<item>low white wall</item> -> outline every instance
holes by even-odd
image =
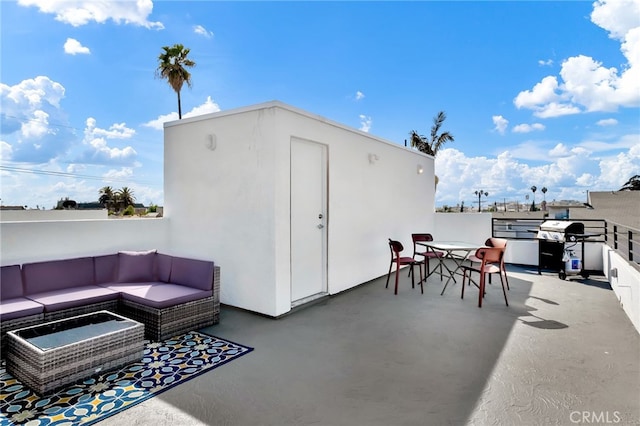
[[[115,253],[119,250],[138,250],[157,249],[168,254],[172,254],[167,248],[167,221],[163,219],[134,219],[118,220],[105,219],[93,220],[22,222],[0,222],[0,262],[3,266],[31,262]]]
[[[509,240],[508,247],[505,256],[505,262],[520,265],[530,265],[538,267],[538,241],[534,240]],[[592,243],[585,243],[584,268],[588,270],[603,271],[603,264],[601,250],[603,243],[598,242]],[[572,249],[579,258],[580,256],[580,243]],[[567,243],[565,247],[570,246]]]
[[[609,246],[603,245],[601,253],[604,266],[604,272],[608,279],[619,301],[621,306],[638,332],[640,332],[640,271],[631,266],[628,261],[623,258]]]
[[[59,221],[66,220],[103,219],[107,219],[108,215],[106,208],[101,210],[4,210],[0,211],[0,222],[29,221],[40,221],[55,220]]]
[[[433,229],[430,232],[433,236],[435,240],[458,241],[467,242],[482,245],[487,239],[491,237],[491,227],[492,217],[491,213],[436,213]]]

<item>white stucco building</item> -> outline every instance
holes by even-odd
[[[389,263],[388,237],[402,241],[411,256],[411,232],[434,232],[434,162],[433,157],[275,101],[254,106],[204,115],[165,124],[165,218],[168,222],[169,247],[179,247],[182,254],[212,259],[222,268],[221,302],[272,316],[284,315],[294,306],[324,295],[337,293],[387,273]]]

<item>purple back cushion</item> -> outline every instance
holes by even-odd
[[[31,263],[22,265],[25,295],[30,295],[38,293],[94,284],[94,263],[92,257],[79,258]]]
[[[156,280],[155,271],[156,250],[134,252],[122,251],[118,253],[118,282],[122,283],[143,282],[152,282]]]
[[[172,257],[164,254],[157,254],[156,261],[156,275],[158,280],[166,283],[170,282],[170,278],[172,261]]]
[[[96,284],[112,283],[116,282],[117,278],[118,264],[118,254],[112,254],[108,255],[94,257],[95,275]]]
[[[6,300],[23,296],[23,288],[21,272],[19,265],[13,265],[11,266],[2,266],[0,272],[0,300]]]
[[[210,261],[206,261],[191,259],[177,257],[173,257],[171,267],[171,283],[184,285],[202,290],[212,290],[213,284],[214,263]]]

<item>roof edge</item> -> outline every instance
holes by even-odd
[[[318,114],[313,113],[277,100],[272,100],[262,103],[204,114],[179,120],[170,121],[164,123],[164,129],[184,124],[201,121],[213,118],[221,117],[239,114],[271,108],[278,108],[316,120],[341,129],[368,137],[382,143],[388,144],[398,148],[404,149],[429,158],[436,159],[430,155],[382,138],[327,118]]]

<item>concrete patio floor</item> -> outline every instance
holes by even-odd
[[[202,331],[256,348],[252,353],[176,387],[100,423],[104,425],[442,425],[505,425],[640,424],[640,337],[602,277],[562,281],[549,272],[539,276],[534,268],[509,266],[510,306],[506,307],[496,275],[480,310],[477,306],[478,289],[468,286],[464,299],[460,299],[460,284],[450,285],[443,297],[439,278],[431,277],[422,296],[418,287],[414,289],[403,271],[398,296],[385,287],[385,276],[276,320],[224,306],[219,324]]]

